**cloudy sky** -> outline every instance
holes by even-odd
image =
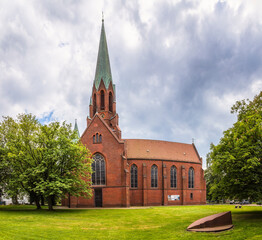
[[[211,142],[217,144],[224,131],[234,124],[236,117],[230,113],[230,107],[238,100],[252,97],[262,91],[262,0],[221,1],[217,0],[150,0],[114,1],[60,0],[31,1],[27,0],[0,0],[0,114],[13,117],[22,112],[33,113],[44,123],[54,120],[72,122],[77,118],[80,132],[84,131],[95,70],[101,26],[101,15],[104,10],[105,26],[113,79],[116,85],[117,101],[117,111],[120,117],[120,125],[123,138],[132,138],[155,139],[187,143],[191,143],[193,138],[201,156],[205,159]]]

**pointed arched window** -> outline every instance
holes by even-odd
[[[93,115],[95,115],[97,107],[96,104],[96,94],[94,94],[93,99]]]
[[[177,170],[175,166],[172,166],[170,172],[170,184],[171,188],[176,188],[177,186]]]
[[[109,111],[113,112],[113,96],[111,92],[109,94]]]
[[[102,143],[102,134],[97,133],[93,135],[93,143]]]
[[[104,92],[102,89],[100,95],[101,93],[101,110],[104,110],[105,108],[105,103]]]
[[[194,188],[194,169],[191,167],[190,166],[188,173],[188,188]]]
[[[134,163],[131,167],[131,188],[137,188],[138,184],[137,179],[137,167]]]
[[[104,158],[101,154],[97,153],[93,156],[92,169],[92,185],[105,185],[105,162]]]
[[[151,168],[151,187],[155,187],[154,188],[158,187],[158,167],[155,165],[154,164]]]
[[[99,135],[100,134],[96,133],[96,143],[100,142],[99,141]]]

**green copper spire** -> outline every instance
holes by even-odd
[[[100,85],[102,79],[103,80],[106,88],[107,90],[111,81],[112,83],[112,78],[110,64],[108,51],[106,38],[104,26],[104,19],[102,19],[102,26],[100,38],[99,49],[97,60],[96,70],[94,82],[97,91]]]
[[[77,123],[77,119],[75,119],[75,122],[74,131],[78,132],[77,133],[78,138],[77,141],[80,137],[80,136]]]

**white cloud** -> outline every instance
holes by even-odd
[[[141,38],[139,33],[136,28],[137,27],[132,24],[127,22],[123,26],[122,32],[124,40],[124,42],[126,45],[128,47],[132,49],[133,48],[137,48],[139,45],[141,41]]]
[[[149,138],[187,142],[194,138],[203,158],[208,151],[210,142],[217,142],[223,131],[230,127],[236,118],[229,111],[234,101],[246,98],[252,99],[262,88],[262,35],[260,30],[262,25],[261,0],[245,1],[220,1],[214,0],[170,1],[132,1],[124,2],[120,0],[108,1],[104,0],[92,1],[12,1],[2,0],[0,4],[0,114],[13,116],[24,111],[31,112],[41,118],[48,116],[53,111],[52,119],[72,121],[77,117],[80,131],[84,131],[95,70],[101,25],[102,9],[105,16],[105,26],[113,76],[117,91],[117,109],[120,116],[120,124],[124,138]]]
[[[258,79],[258,80],[253,81],[250,88],[251,90],[251,94],[249,95],[252,95],[250,98],[251,99],[253,98],[251,97],[253,96],[258,94],[262,89],[262,80]]]

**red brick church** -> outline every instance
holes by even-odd
[[[102,21],[102,25],[98,55],[95,76],[89,108],[89,117],[87,117],[87,126],[81,137],[81,142],[91,151],[93,160],[92,167],[93,171],[92,178],[93,197],[90,199],[71,197],[62,203],[71,207],[111,207],[120,206],[124,207],[135,206],[166,205],[178,205],[205,204],[206,200],[206,188],[202,166],[202,158],[200,157],[194,144],[189,144],[156,140],[130,139],[122,139],[121,135],[121,131],[118,124],[119,117],[116,111],[116,91],[113,83],[111,71],[104,25],[104,21]]]

